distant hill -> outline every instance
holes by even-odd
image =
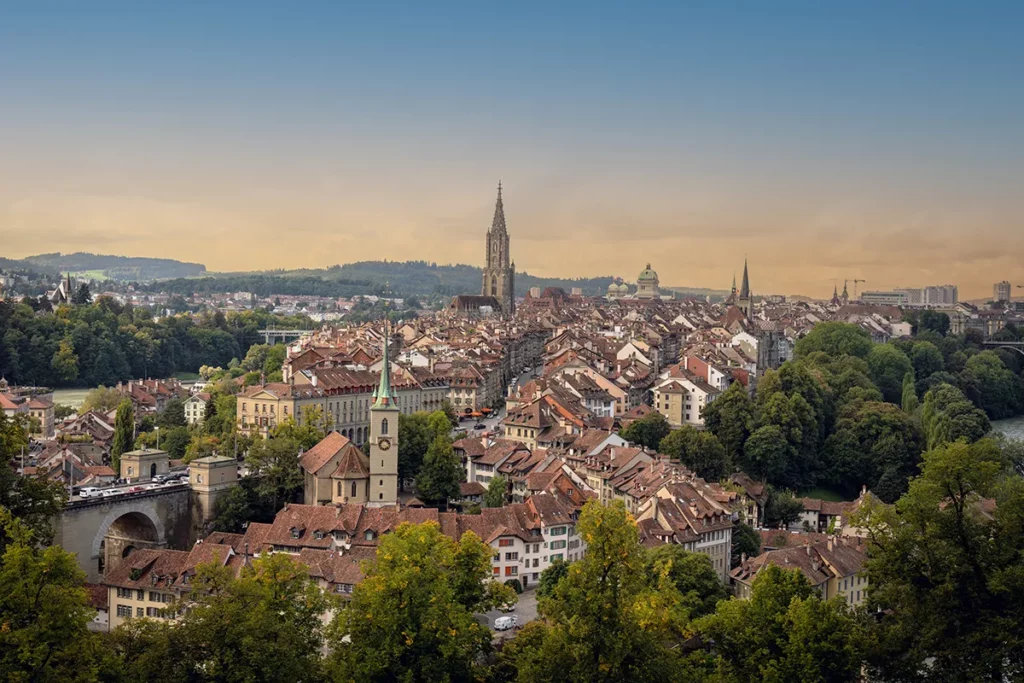
[[[349,283],[358,282],[371,283],[375,294],[386,283],[394,294],[422,296],[438,295],[475,294],[479,292],[482,279],[482,268],[464,264],[444,265],[422,261],[364,261],[349,264],[337,265],[324,269],[277,270],[251,274],[285,277],[317,277]],[[586,278],[543,278],[524,273],[516,273],[515,285],[516,293],[521,296],[532,287],[560,287],[568,292],[574,287],[580,287],[585,295],[596,295],[605,293],[613,278],[609,276]],[[221,273],[216,277],[237,277],[243,273]]]
[[[61,272],[68,272],[93,279],[111,279],[125,281],[148,281],[152,280],[201,276],[206,273],[206,268],[203,264],[183,262],[171,259],[106,255],[100,255],[80,252],[64,254],[58,252],[31,256],[21,260],[24,265]]]

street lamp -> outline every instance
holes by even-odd
[[[154,426],[154,430],[156,434],[156,449],[159,450],[159,426]]]

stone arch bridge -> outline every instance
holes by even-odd
[[[56,521],[55,543],[76,554],[79,566],[86,572],[88,582],[100,582],[105,569],[111,568],[136,549],[151,548],[189,549],[198,538],[205,536],[212,513],[212,501],[185,485],[104,498],[77,500],[69,503]]]

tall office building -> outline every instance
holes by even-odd
[[[1011,283],[1005,280],[995,284],[993,288],[993,300],[996,302],[1009,302],[1011,299]]]

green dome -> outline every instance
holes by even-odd
[[[636,282],[653,281],[657,281],[658,277],[657,273],[651,269],[650,263],[648,263],[643,271],[639,275]]]

